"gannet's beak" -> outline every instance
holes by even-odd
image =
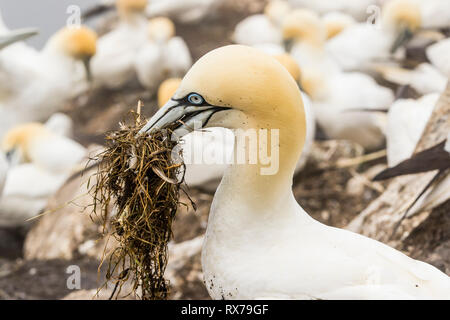
[[[28,28],[24,29],[20,29],[12,31],[11,30],[8,34],[2,35],[0,35],[0,50],[16,42],[21,41],[38,34],[38,30],[36,29],[31,28]]]
[[[175,124],[174,133],[181,137],[195,129],[200,129],[206,126],[213,115],[218,112],[231,109],[232,108],[214,106],[207,104],[199,106],[191,105],[182,100],[172,98],[156,113],[140,131],[139,134],[146,133],[150,133],[154,130],[162,129]]]
[[[294,39],[287,39],[283,40],[283,45],[286,52],[290,52],[292,49],[294,45]]]
[[[86,79],[89,81],[87,82],[92,82],[93,79],[91,69],[90,63],[91,59],[91,57],[87,57],[82,60],[85,69],[86,75]]]
[[[401,47],[406,44],[412,39],[414,34],[413,33],[409,28],[406,27],[401,30],[401,31],[394,42],[390,50],[390,53],[393,54]]]
[[[18,149],[16,148],[5,153],[5,154],[9,168],[13,167],[21,163],[20,162],[21,155]]]

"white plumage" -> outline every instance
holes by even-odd
[[[447,38],[436,43],[427,48],[426,52],[427,56],[433,65],[443,74],[448,77],[450,77],[450,38]]]
[[[149,17],[167,16],[177,21],[185,23],[193,23],[198,22],[208,15],[212,14],[217,7],[223,0],[149,0],[149,3],[146,12]]]
[[[407,159],[412,155],[439,98],[439,94],[428,94],[417,100],[411,99],[404,99],[398,100],[389,108],[388,117],[388,123],[386,132],[387,146],[387,155],[389,168],[394,166]]]
[[[7,172],[8,170],[8,163],[6,158],[2,151],[1,153],[0,151],[0,198],[2,197],[3,189],[5,184]]]
[[[183,39],[175,36],[175,27],[171,21],[166,18],[155,18],[149,22],[148,38],[143,46],[136,55],[134,65],[140,83],[149,90],[154,91],[163,80],[169,77],[182,77],[192,64],[192,58],[189,50]]]

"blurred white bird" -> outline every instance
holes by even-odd
[[[322,15],[331,12],[340,12],[345,13],[350,15],[354,18],[359,21],[365,21],[369,14],[368,10],[371,5],[376,5],[378,0],[335,0],[331,1],[327,0],[317,0],[313,1],[307,0],[288,0],[289,4],[296,8],[308,8]]]
[[[321,18],[325,26],[327,35],[327,40],[328,40],[334,37],[350,26],[356,23],[356,20],[350,15],[340,12],[331,12],[322,16]]]
[[[134,62],[134,66],[139,80],[142,85],[151,91],[156,90],[160,83],[168,77],[179,77],[184,76],[185,72],[189,69],[192,64],[192,57],[186,44],[182,38],[175,36],[175,27],[172,21],[164,17],[159,17],[150,20],[148,24],[148,37],[142,47],[137,54]]]
[[[385,244],[346,230],[329,227],[311,218],[296,201],[292,191],[292,181],[296,164],[301,153],[306,131],[306,124],[298,87],[285,69],[271,57],[254,48],[234,45],[217,49],[202,57],[188,72],[171,101],[149,120],[141,131],[145,132],[169,126],[186,117],[193,121],[200,121],[203,127],[218,126],[235,130],[236,135],[245,135],[249,131],[264,128],[280,128],[284,133],[276,145],[279,152],[279,166],[273,174],[263,174],[264,161],[253,162],[250,157],[243,163],[234,163],[228,167],[214,197],[209,216],[207,230],[202,251],[202,267],[206,286],[211,297],[217,299],[439,299],[450,298],[450,279],[445,273],[430,265],[410,258]],[[254,146],[246,143],[244,152],[249,155]]]
[[[299,172],[305,165],[307,161],[315,138],[316,132],[316,118],[314,108],[311,100],[309,96],[305,93],[301,87],[302,72],[300,67],[290,54],[284,53],[285,54],[274,55],[275,59],[283,65],[288,71],[300,87],[302,96],[303,104],[304,109],[307,123],[305,140],[302,154],[297,163],[296,167],[295,172]]]
[[[10,160],[10,166],[6,180],[3,195],[0,199],[0,226],[16,226],[23,225],[27,219],[36,215],[45,208],[48,198],[53,195],[76,169],[86,154],[86,149],[74,141],[53,132],[40,123],[28,123],[16,127],[10,130],[3,139],[2,148]]]
[[[446,28],[450,27],[450,1],[444,0],[425,0],[427,1],[419,0],[414,0],[419,7],[421,12],[422,23],[422,27],[430,29],[431,28]]]
[[[380,86],[368,75],[356,72],[337,72],[328,74],[313,68],[302,68],[302,87],[305,91],[311,97],[314,111],[318,122],[330,139],[345,139],[353,141],[368,149],[372,149],[380,146],[384,140],[384,132],[387,120],[385,113],[369,112],[360,109],[386,109],[394,102],[394,94],[390,89]]]
[[[351,25],[338,35],[328,41],[326,46],[328,52],[339,64],[343,70],[367,70],[372,62],[377,62],[390,59],[394,53],[402,57],[402,50],[396,51],[407,41],[408,41],[421,25],[421,14],[419,6],[414,3],[413,0],[391,0],[384,5],[381,12],[381,19],[375,24],[364,22]]]
[[[383,78],[393,83],[400,85],[409,85],[419,93],[422,94],[437,93],[441,93],[445,90],[448,79],[445,75],[440,72],[439,69],[428,63],[422,63],[414,69],[405,69],[397,66],[383,65],[375,65],[373,69],[381,74]]]
[[[134,63],[139,50],[146,42],[147,19],[145,15],[145,9],[147,5],[147,0],[116,0],[116,6],[119,16],[119,23],[113,30],[101,37],[98,41],[97,52],[91,63],[93,79],[96,86],[104,86],[108,88],[115,89],[121,87],[133,78],[135,75]]]
[[[435,67],[444,75],[450,79],[450,38],[447,38],[436,43],[430,46],[426,50],[426,54],[428,58]]]
[[[0,198],[2,197],[3,189],[5,184],[8,168],[8,163],[6,158],[2,151],[1,153],[0,151]]]
[[[289,13],[290,8],[286,1],[276,0],[268,3],[265,8],[263,14],[257,14],[249,16],[236,25],[233,36],[233,41],[238,44],[250,45],[251,46],[269,44],[282,45],[282,37],[281,24],[284,18]]]
[[[71,138],[73,134],[73,122],[71,118],[65,114],[61,113],[55,113],[49,118],[45,124],[45,127],[52,132],[59,135],[64,136],[68,138]]]
[[[198,22],[208,15],[211,15],[218,6],[224,0],[148,0],[148,5],[146,12],[149,17],[167,16],[179,22],[186,23],[193,23]]]
[[[9,51],[10,47],[0,51],[0,81],[2,85],[0,89],[0,138],[10,127],[23,122],[47,120],[54,112],[61,109],[65,103],[88,88],[89,68],[89,62],[96,50],[96,34],[85,27],[65,27],[50,38],[42,51],[27,55],[26,59],[21,55],[16,53],[16,49]]]
[[[426,95],[417,100],[411,99],[402,99],[395,101],[389,109],[388,114],[388,121],[386,133],[388,166],[392,167],[411,157],[430,117],[440,96],[439,94],[435,93]]]

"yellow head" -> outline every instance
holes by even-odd
[[[126,13],[124,14],[131,13],[136,13],[145,12],[143,11],[147,8],[148,0],[117,0],[116,3],[116,7],[120,14],[121,13]]]
[[[311,10],[303,9],[298,9],[291,12],[284,20],[282,26],[283,38],[288,41],[301,42],[306,42],[310,44],[322,46],[326,38],[326,30],[324,25],[317,14]]]
[[[29,147],[33,140],[37,137],[41,137],[49,134],[45,126],[39,123],[26,123],[28,124],[23,124],[16,127],[7,132],[2,141],[2,146],[3,152],[7,153],[16,152],[20,152],[21,158],[22,156],[25,161],[29,161]]]
[[[388,28],[398,31],[400,31],[405,28],[413,32],[420,28],[422,21],[421,16],[421,12],[419,6],[411,0],[392,0],[383,5],[382,16],[384,25]]]
[[[52,38],[52,39],[62,50],[65,54],[75,59],[79,60],[83,60],[91,58],[96,52],[97,35],[94,31],[84,26],[77,27],[66,27],[57,32]]]
[[[301,70],[298,64],[292,57],[290,54],[284,53],[286,54],[282,54],[274,56],[274,58],[284,66],[288,71],[297,83],[299,83],[301,79]]]
[[[355,20],[351,16],[338,12],[331,12],[333,13],[326,14],[322,19],[325,25],[327,35],[327,39],[330,39],[341,33],[343,30],[355,23]]]
[[[290,11],[290,7],[287,1],[279,0],[273,0],[268,3],[264,9],[264,14],[274,23],[278,25],[280,25],[285,17],[289,12]]]
[[[179,86],[182,80],[183,79],[177,78],[169,78],[162,82],[160,86],[159,87],[157,95],[158,95],[158,105],[160,109],[165,104],[166,104],[175,93]]]
[[[157,17],[149,20],[148,30],[151,41],[166,41],[175,36],[175,26],[173,22],[169,18],[163,17]]]

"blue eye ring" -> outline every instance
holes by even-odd
[[[194,105],[201,105],[206,102],[205,101],[204,98],[200,95],[196,93],[190,93],[187,98],[188,102]]]

